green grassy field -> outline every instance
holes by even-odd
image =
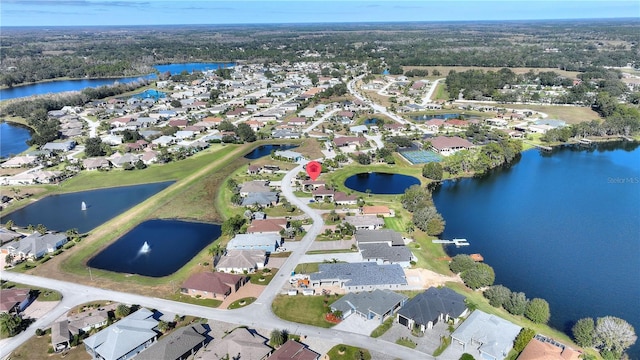
[[[330,360],[352,360],[356,359],[361,360],[371,360],[371,355],[367,349],[358,348],[342,344],[339,344],[330,349],[327,354]]]
[[[299,294],[295,296],[282,295],[278,295],[272,304],[272,309],[275,315],[285,320],[325,328],[329,328],[335,325],[323,319],[326,312],[330,312],[330,308],[324,304],[325,296],[304,296]],[[328,303],[329,305],[339,299],[342,296],[330,296]]]
[[[443,100],[449,100],[449,94],[447,90],[446,86],[443,81],[442,81],[438,83],[438,84],[431,99],[432,101]]]

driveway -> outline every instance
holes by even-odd
[[[59,301],[42,301],[34,300],[22,313],[24,318],[29,318],[36,319],[40,318],[49,312],[59,304]]]
[[[230,294],[222,303],[218,308],[223,309],[227,309],[230,304],[237,300],[244,298],[251,297],[258,298],[259,296],[266,287],[262,285],[253,284],[249,282],[243,286],[236,292]]]
[[[376,320],[367,320],[360,316],[356,314],[352,314],[338,324],[333,327],[333,329],[338,330],[361,334],[367,336],[369,336],[373,330],[377,328],[381,324]]]

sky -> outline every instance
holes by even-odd
[[[474,0],[420,0],[396,1],[374,0],[326,0],[322,1],[308,0],[261,1],[169,0],[0,0],[0,27],[17,26],[54,26],[121,25],[240,24],[362,22],[443,21],[506,20],[618,18],[640,18],[640,0],[614,0],[610,1],[592,0],[500,0],[496,1]]]

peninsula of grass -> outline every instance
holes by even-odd
[[[335,346],[328,351],[327,356],[332,360],[351,360],[355,359],[366,360],[370,360],[371,356],[370,352],[366,349],[359,348],[341,344]]]
[[[230,304],[227,308],[230,309],[236,309],[244,307],[249,305],[254,302],[255,302],[256,298],[254,297],[246,297],[248,298],[244,298],[237,300]]]
[[[325,328],[329,328],[336,325],[325,320],[325,314],[331,311],[329,305],[339,299],[342,295],[335,295],[329,296],[328,302],[325,303],[326,296],[308,296],[298,295],[294,296],[282,295],[278,295],[274,300],[272,304],[272,309],[275,315],[285,320]]]

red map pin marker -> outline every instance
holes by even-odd
[[[320,174],[322,170],[322,168],[321,164],[316,161],[310,161],[306,166],[306,171],[310,178],[315,181],[318,177]]]

